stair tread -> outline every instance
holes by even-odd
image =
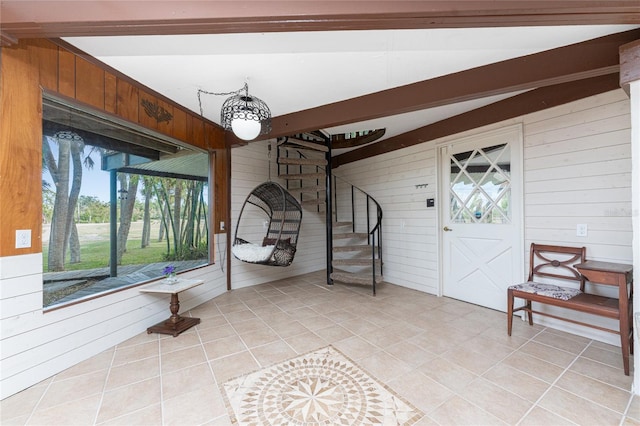
[[[334,259],[332,262],[332,266],[371,266],[373,261],[369,258],[351,258],[349,259]],[[380,263],[380,259],[375,259],[375,263],[378,264]]]
[[[326,192],[326,188],[323,186],[308,186],[306,187],[294,188],[290,188],[289,191],[291,192],[293,191],[303,193],[309,193]]]
[[[301,146],[312,149],[317,151],[328,152],[329,148],[324,145],[316,143],[295,138],[289,137],[279,145],[287,144],[287,146],[291,146],[293,144]]]
[[[277,159],[279,164],[288,165],[310,165],[323,166],[327,165],[327,160],[325,159],[294,158],[286,157],[281,157]]]
[[[316,156],[310,158],[324,158],[324,151],[320,151],[315,149],[303,147],[298,145],[292,144],[284,143],[280,145],[279,144],[279,148],[284,149],[287,151],[296,152],[305,155],[308,159],[310,155],[311,156]],[[318,156],[322,155],[322,157]]]
[[[336,252],[343,252],[364,251],[370,251],[372,250],[371,245],[366,244],[362,244],[360,245],[355,245],[333,246],[333,251]]]
[[[289,180],[312,180],[323,179],[327,178],[325,173],[303,173],[301,174],[279,174],[278,176],[284,179]]]
[[[353,224],[353,222],[349,221],[339,221],[333,223],[333,227],[352,226]]]
[[[333,235],[333,239],[338,239],[357,238],[367,238],[369,234],[365,233],[356,233],[351,232],[347,233],[334,233]]]
[[[352,273],[340,271],[336,272],[335,271],[329,275],[331,279],[337,281],[347,283],[371,285],[373,280],[372,275],[367,273]],[[376,275],[375,280],[376,284],[383,282],[383,277],[379,275]]]

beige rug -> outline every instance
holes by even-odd
[[[366,373],[335,348],[329,346],[226,382],[222,386],[230,418],[235,425],[303,425],[307,426],[334,425],[411,425],[424,416],[421,412]]]

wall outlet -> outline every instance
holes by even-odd
[[[16,233],[15,248],[30,248],[31,246],[31,230],[16,230]]]
[[[225,223],[224,221],[220,221],[220,225],[219,227],[221,231],[224,231],[225,229]]]
[[[581,237],[587,237],[588,233],[588,228],[587,224],[577,224],[576,229],[576,236]]]

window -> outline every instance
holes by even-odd
[[[452,155],[450,161],[450,204],[451,208],[450,219],[453,223],[473,223],[496,224],[511,223],[511,210],[510,205],[511,193],[510,152],[508,144],[498,145]]]
[[[45,98],[43,113],[43,174],[42,181],[43,203],[43,307],[50,307],[89,298],[160,277],[167,266],[172,266],[179,272],[209,263],[209,159],[207,154],[143,129],[127,128],[125,124],[110,121],[86,110],[81,110],[53,99]]]

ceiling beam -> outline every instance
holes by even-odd
[[[459,28],[513,26],[635,24],[640,23],[640,3],[636,0],[575,0],[533,1],[514,0],[436,1],[329,1],[323,2],[307,0],[287,1],[264,0],[260,1],[185,0],[181,1],[108,0],[79,1],[56,0],[3,0],[0,4],[0,21],[7,40],[14,38],[49,38],[71,36],[194,34],[347,30],[392,29]]]
[[[539,88],[440,121],[343,154],[338,155],[332,158],[332,168],[352,162],[455,134],[494,123],[528,114],[620,88],[618,72],[606,75]]]
[[[272,121],[272,130],[268,137],[272,138],[359,122],[477,99],[558,84],[613,73],[619,71],[619,46],[640,39],[640,30],[632,30],[602,37],[587,41],[491,64],[358,97],[276,117]]]

